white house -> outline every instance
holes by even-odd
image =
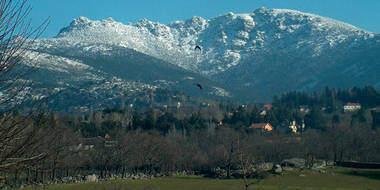
[[[305,125],[303,121],[301,126],[297,125],[295,119],[294,121],[290,123],[289,129],[294,133],[296,134],[300,131],[298,130],[304,131],[305,127]]]
[[[343,108],[344,112],[351,112],[356,111],[361,109],[361,105],[358,103],[347,103]]]

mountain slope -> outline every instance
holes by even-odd
[[[27,86],[28,91],[21,94],[30,94],[30,99],[38,100],[45,97],[49,97],[49,105],[53,106],[55,110],[91,110],[117,106],[118,108],[122,104],[136,104],[150,106],[147,104],[169,104],[172,98],[178,101],[184,101],[184,97],[183,93],[188,96],[205,97],[211,97],[229,95],[217,83],[206,78],[198,74],[187,71],[174,65],[130,49],[116,46],[108,46],[109,53],[105,52],[101,54],[96,53],[82,52],[75,49],[57,49],[53,48],[27,53],[23,61],[27,66],[36,67],[35,71],[28,77],[29,82]],[[203,89],[198,89],[197,84],[201,84]]]
[[[240,61],[255,55],[259,55],[283,49],[298,50],[313,55],[318,55],[323,51],[352,38],[359,40],[372,38],[374,34],[359,29],[351,25],[323,17],[291,10],[275,9],[270,10],[262,8],[248,14],[236,14],[230,13],[207,20],[197,16],[185,21],[177,21],[168,25],[152,22],[144,19],[134,24],[125,25],[110,19],[99,21],[94,21],[81,17],[73,21],[69,26],[62,29],[56,38],[47,40],[48,47],[75,47],[79,44],[88,44],[87,51],[102,51],[108,47],[95,47],[90,45],[97,44],[115,45],[132,49],[164,60],[190,70],[211,74],[221,72],[237,65]],[[201,55],[194,51],[195,45],[200,45],[202,49]]]
[[[380,57],[377,53],[380,45],[379,36],[342,22],[312,14],[290,10],[261,8],[247,14],[239,14],[229,13],[207,20],[197,16],[184,21],[177,21],[168,25],[152,22],[145,19],[133,24],[124,25],[111,19],[99,21],[92,21],[83,17],[76,19],[68,26],[62,29],[55,38],[41,40],[37,42],[34,50],[69,59],[79,60],[84,64],[96,70],[124,80],[139,81],[150,85],[159,86],[173,90],[184,91],[190,95],[213,97],[217,95],[230,95],[236,99],[247,101],[270,101],[273,95],[292,90],[302,90],[313,91],[327,85],[339,87],[345,87],[365,85],[373,85],[379,88]],[[193,91],[194,83],[201,83],[208,87],[207,91]],[[201,47],[201,51],[194,49],[197,45]]]

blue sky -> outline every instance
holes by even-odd
[[[380,33],[380,0],[29,0],[29,3],[32,7],[32,11],[29,15],[33,24],[37,25],[50,16],[50,23],[48,28],[42,37],[52,37],[56,35],[62,27],[66,26],[74,19],[80,16],[84,16],[94,20],[105,19],[111,17],[120,22],[126,23],[131,22],[133,23],[141,19],[146,18],[150,20],[166,24],[174,21],[187,19],[193,16],[200,16],[206,18],[210,18],[230,12],[239,13],[249,13],[260,7],[292,9],[328,17],[342,21],[372,32]]]

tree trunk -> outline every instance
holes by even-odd
[[[227,167],[227,179],[230,179],[231,177],[231,164],[229,163]]]
[[[122,168],[122,178],[125,178],[126,176],[126,169],[124,165]]]
[[[17,186],[18,182],[18,170],[15,170],[14,175],[14,185]]]

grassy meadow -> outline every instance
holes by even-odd
[[[256,184],[249,187],[252,190],[380,190],[380,170],[370,170],[354,169],[338,168],[336,169],[327,170],[326,173],[322,173],[315,171],[288,172],[283,175],[272,175],[265,179],[260,181]],[[243,181],[238,179],[224,180],[212,179],[195,176],[177,176],[173,177],[169,177],[150,179],[135,180],[129,179],[112,180],[108,181],[102,181],[98,183],[74,184],[52,185],[47,187],[46,189],[53,190],[244,190]],[[36,189],[44,189],[41,187],[36,188],[24,188],[29,190]]]

